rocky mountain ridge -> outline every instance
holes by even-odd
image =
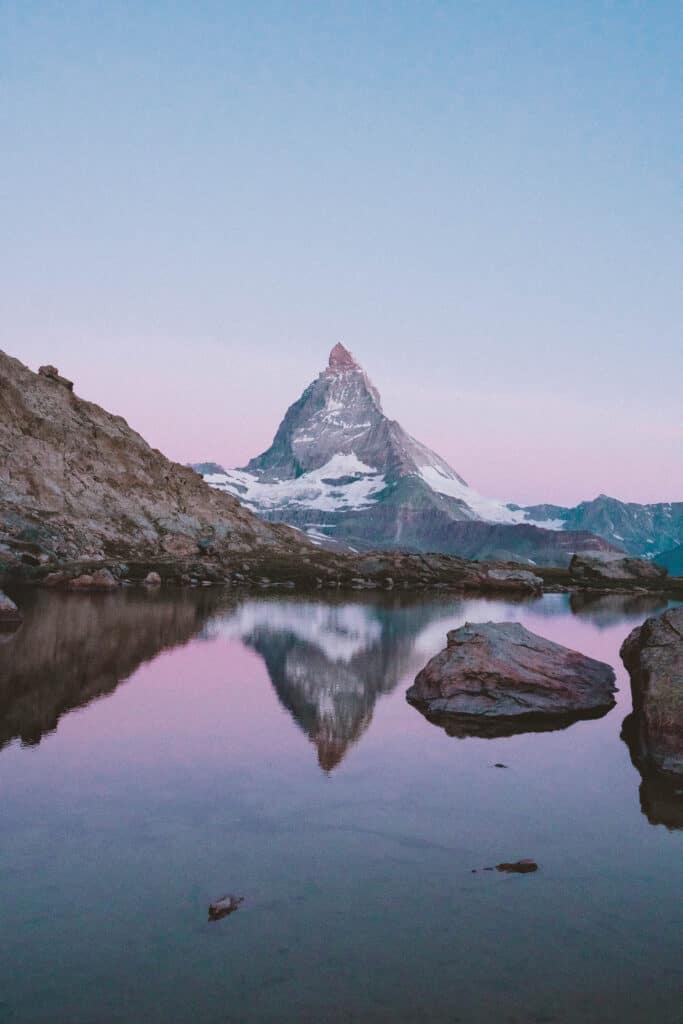
[[[37,564],[64,560],[148,557],[187,557],[209,547],[240,557],[263,548],[288,550],[300,547],[302,540],[293,530],[262,521],[251,514],[233,496],[209,488],[192,469],[171,462],[117,416],[77,396],[70,381],[60,377],[54,367],[43,367],[37,375],[16,359],[0,351],[0,562]]]
[[[601,494],[595,499],[582,502],[573,507],[550,505],[527,506],[521,510],[541,525],[545,522],[559,523],[562,530],[575,531],[588,531],[623,549],[629,555],[659,559],[661,554],[665,559],[662,564],[666,564],[667,553],[678,546],[683,545],[683,501],[642,504],[627,502]]]

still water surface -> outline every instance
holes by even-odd
[[[215,592],[147,593],[130,591],[114,595],[20,594],[26,622],[11,638],[0,636],[0,1021],[4,1024],[185,1024],[189,1022],[449,1022],[501,1024],[683,1024],[683,805],[642,782],[619,735],[631,698],[617,650],[631,628],[666,605],[613,598],[584,603],[554,594],[531,603],[459,598],[236,599]],[[427,659],[444,645],[447,628],[488,619],[520,621],[534,631],[612,664],[618,675],[618,706],[600,720],[579,722],[563,730],[497,739],[451,738],[405,702],[405,690]],[[532,876],[472,873],[472,869],[524,857],[535,858],[541,869]],[[207,904],[228,891],[246,897],[238,913],[209,924]]]

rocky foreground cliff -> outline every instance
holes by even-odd
[[[171,557],[190,557],[203,547],[232,555],[246,555],[265,548],[287,551],[301,546],[295,531],[259,520],[241,506],[233,496],[209,488],[194,471],[169,460],[132,429],[123,418],[77,396],[71,383],[50,366],[35,374],[18,360],[0,352],[0,560],[7,564],[92,559]]]

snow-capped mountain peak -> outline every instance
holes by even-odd
[[[381,396],[354,355],[339,342],[331,350],[327,366],[288,409],[269,448],[240,469],[202,474],[213,487],[231,492],[255,512],[272,521],[283,521],[306,531],[313,539],[336,541],[354,547],[400,547],[416,550],[443,550],[456,552],[463,539],[455,540],[454,524],[503,524],[508,527],[531,522],[527,511],[478,495],[446,461],[406,432],[397,421],[389,419],[382,410]],[[543,525],[545,535],[565,524],[547,518]]]
[[[328,367],[328,371],[335,371],[351,369],[361,369],[351,352],[339,341],[332,349],[329,356]]]

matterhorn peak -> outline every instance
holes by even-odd
[[[350,351],[339,341],[332,349],[329,356],[328,368],[332,370],[359,369],[359,365]]]

